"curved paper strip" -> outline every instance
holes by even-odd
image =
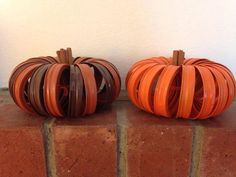
[[[156,83],[162,71],[165,66],[166,65],[155,65],[145,72],[140,82],[139,91],[138,90],[139,101],[142,105],[143,108],[149,112],[153,113],[154,112],[153,107],[153,98],[154,94],[153,93],[157,83]]]
[[[62,110],[62,106],[59,101],[60,95],[59,95],[62,88],[60,84],[60,81],[63,71],[69,68],[70,67],[66,64],[52,64],[48,69],[45,76],[44,85],[44,98],[45,106],[49,114],[56,117],[61,117],[65,115],[65,113],[63,109]],[[64,90],[64,94],[66,91],[67,90]]]
[[[97,102],[97,93],[96,82],[90,67],[88,65],[84,64],[79,64],[78,66],[82,74],[84,82],[85,90],[85,109],[83,113],[83,115],[87,114],[91,114],[95,111]]]
[[[164,116],[169,117],[174,115],[171,115],[171,111],[169,109],[169,98],[171,85],[175,78],[180,67],[179,66],[169,65],[162,71],[162,72],[158,81],[158,83],[155,90],[154,99],[154,110],[155,114]]]
[[[136,72],[131,73],[127,87],[128,93],[128,95],[133,102],[136,106],[142,108],[142,107],[139,103],[138,96],[138,92],[137,92],[140,81],[143,74],[146,70],[155,65],[157,64],[155,63],[151,63],[149,64],[149,63],[147,64],[139,67],[134,71]]]
[[[28,94],[30,102],[30,103],[36,112],[41,115],[48,115],[44,105],[43,94],[43,90],[44,80],[45,74],[49,66],[49,64],[45,64],[45,65],[40,66],[34,73],[30,80],[30,82],[28,88]]]
[[[192,110],[192,106],[194,97],[195,87],[195,67],[190,65],[191,66],[182,66],[182,77],[180,94],[179,99],[178,111],[176,116],[179,117],[185,118],[189,118]]]
[[[35,70],[41,65],[39,64],[35,64],[37,65],[32,65],[26,68],[20,73],[19,74],[16,78],[14,82],[15,82],[14,86],[13,87],[13,96],[14,94],[16,104],[22,109],[27,112],[34,113],[34,112],[33,108],[29,105],[27,99],[26,101],[25,92],[26,94],[25,89],[26,87],[29,79],[32,75]]]

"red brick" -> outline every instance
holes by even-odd
[[[43,137],[41,130],[43,121],[42,117],[32,116],[28,114],[24,113],[18,108],[14,105],[5,105],[0,107],[0,155],[0,176],[3,177],[46,177],[45,156],[44,152]]]
[[[189,176],[191,160],[192,134],[192,128],[190,124],[185,121],[160,118],[144,112],[136,108],[128,103],[125,103],[123,109],[124,115],[127,119],[123,126],[127,127],[127,173],[127,177],[173,177],[171,176],[180,177],[185,177]]]
[[[102,113],[98,113],[88,117],[81,119],[74,120],[68,121],[57,121],[53,127],[53,134],[55,151],[56,171],[58,177],[113,177],[117,176],[116,171],[116,148],[117,144],[116,137],[116,116],[115,111],[107,110]]]
[[[231,108],[221,115],[214,119],[202,123],[203,129],[204,130],[202,140],[203,141],[202,148],[202,154],[200,160],[200,167],[199,172],[201,177],[223,177],[221,176],[230,177],[236,177],[236,121],[235,117],[236,113],[236,104],[234,103]]]
[[[202,121],[189,121],[172,119],[160,118],[144,112],[136,108],[126,101],[117,101],[112,108],[81,119],[65,120],[67,119],[58,119],[52,126],[52,138],[49,138],[49,144],[54,148],[48,155],[51,166],[56,168],[56,177],[114,177],[119,175],[123,177],[186,177],[192,175],[203,177],[236,177],[236,171],[236,106],[235,102],[231,108],[221,115],[213,119]],[[45,156],[43,143],[42,126],[44,121],[42,117],[34,116],[24,113],[14,105],[2,105],[8,103],[0,98],[0,177],[46,177]],[[117,150],[121,150],[121,154],[117,157]],[[118,170],[120,174],[116,173]]]

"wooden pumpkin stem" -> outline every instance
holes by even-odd
[[[180,50],[174,50],[173,53],[173,60],[172,64],[175,65],[177,65],[178,66],[183,64],[184,60],[184,55],[185,55],[184,51]]]
[[[71,48],[67,48],[66,50],[64,49],[60,49],[60,50],[55,53],[57,53],[57,57],[58,57],[60,63],[72,64],[73,63],[73,59],[74,59],[72,55],[72,51]]]

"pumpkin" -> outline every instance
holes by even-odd
[[[199,58],[184,59],[184,52],[181,50],[173,52],[173,58],[155,57],[139,61],[132,66],[129,71],[126,78],[126,88],[130,99],[138,108],[151,113],[169,118],[174,117],[189,119],[204,119],[218,115],[228,108],[234,99],[236,91],[236,86],[234,77],[230,70],[221,64],[211,61],[207,59]]]
[[[15,103],[23,110],[27,112],[46,116],[61,117],[75,117],[82,116],[94,113],[96,109],[102,108],[107,105],[111,104],[119,95],[121,82],[117,68],[107,60],[88,57],[81,57],[73,58],[71,49],[67,48],[66,50],[62,49],[57,52],[57,58],[51,57],[52,56],[30,58],[17,66],[13,71],[9,81],[9,91]]]

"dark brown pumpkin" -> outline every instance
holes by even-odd
[[[67,50],[62,49],[57,52],[57,58],[49,57],[51,56],[31,58],[18,65],[13,71],[9,81],[9,88],[11,96],[17,105],[23,110],[27,112],[40,114],[41,115],[57,117],[77,117],[83,115],[92,114],[97,109],[112,103],[117,97],[119,95],[121,83],[119,73],[115,66],[106,60],[88,57],[81,57],[73,58],[71,49],[67,47]]]

